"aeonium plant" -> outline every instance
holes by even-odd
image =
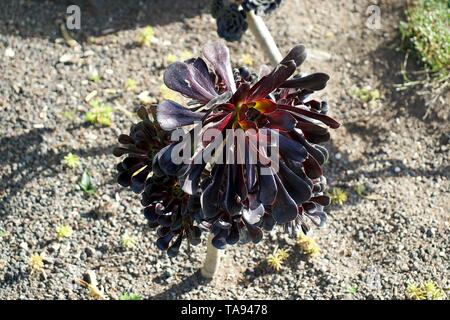
[[[216,20],[218,36],[228,41],[236,41],[240,40],[242,36],[248,28],[247,15],[250,11],[259,16],[264,16],[269,14],[276,10],[281,4],[283,0],[211,0],[211,14]]]
[[[290,234],[309,231],[311,224],[320,227],[327,221],[324,209],[331,202],[324,192],[327,183],[321,168],[329,156],[326,149],[319,144],[330,139],[329,128],[338,128],[340,124],[327,115],[329,105],[312,97],[313,92],[324,89],[329,78],[325,73],[315,73],[304,76],[295,72],[306,58],[305,46],[295,46],[273,70],[263,65],[257,75],[244,68],[232,69],[228,48],[220,43],[206,45],[203,50],[203,56],[171,64],[164,74],[164,85],[188,98],[189,102],[184,106],[174,101],[166,100],[157,105],[154,116],[143,107],[138,112],[142,121],[132,127],[129,135],[121,135],[118,141],[122,144],[113,151],[116,156],[126,155],[118,166],[118,183],[140,194],[144,214],[151,227],[157,228],[157,247],[172,256],[177,254],[184,240],[193,245],[200,243],[201,232],[212,233],[212,246],[220,249],[241,243],[262,241],[264,230],[271,230],[279,224]]]

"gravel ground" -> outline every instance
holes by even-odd
[[[127,131],[136,117],[130,115],[138,104],[137,94],[147,89],[155,101],[159,101],[161,80],[168,54],[180,56],[187,50],[197,55],[204,42],[217,39],[214,21],[205,8],[207,0],[189,1],[177,0],[131,1],[126,8],[118,1],[104,12],[82,2],[82,29],[74,34],[82,47],[72,49],[62,40],[57,22],[65,13],[66,1],[19,1],[5,0],[0,15],[0,299],[90,299],[89,291],[77,282],[89,270],[94,270],[100,287],[107,298],[116,299],[124,292],[134,292],[147,299],[404,299],[407,284],[433,280],[442,288],[450,288],[449,153],[450,134],[448,102],[425,120],[425,102],[413,92],[397,93],[393,85],[402,81],[399,71],[403,62],[403,54],[397,50],[400,42],[397,27],[404,8],[404,1],[380,1],[382,30],[371,30],[365,26],[368,1],[360,0],[325,1],[289,0],[267,22],[283,53],[298,42],[317,52],[305,65],[304,71],[319,70],[331,74],[330,86],[320,94],[329,98],[332,115],[344,124],[334,132],[329,146],[332,156],[325,170],[331,187],[339,187],[348,193],[348,201],[343,205],[329,206],[329,225],[313,234],[321,248],[321,256],[311,259],[295,246],[295,242],[280,231],[267,235],[264,242],[227,249],[219,275],[211,282],[201,281],[197,271],[204,259],[204,245],[182,251],[177,258],[170,259],[154,247],[155,235],[146,226],[137,197],[115,184],[115,158],[110,154],[118,135]],[[88,125],[82,118],[89,106],[83,99],[95,89],[98,98],[114,107],[113,126],[104,128]],[[235,63],[245,54],[252,54],[255,66],[265,61],[252,36],[248,32],[242,42],[230,44]],[[277,246],[290,250],[290,256],[279,272],[269,271],[265,261]],[[381,98],[374,103],[364,103],[349,94],[353,86],[379,89]],[[98,189],[96,196],[85,196],[77,184],[84,170],[90,170]],[[149,24],[154,27],[155,35],[150,48],[141,48],[134,43],[140,28]],[[44,253],[44,274],[30,272],[29,259],[33,253]],[[70,170],[61,162],[69,151],[81,157],[81,167]],[[56,240],[55,227],[66,223],[73,228],[73,236],[64,240]],[[135,249],[126,249],[120,244],[123,234],[133,235],[137,240]],[[123,90],[127,79],[137,80],[137,92]],[[354,190],[357,185],[365,186],[368,197],[359,197]],[[87,79],[94,69],[102,78],[97,83]],[[63,55],[70,63],[59,62]]]

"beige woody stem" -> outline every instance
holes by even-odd
[[[271,34],[266,25],[261,17],[255,15],[253,11],[249,11],[247,14],[247,20],[249,24],[249,28],[256,38],[261,47],[264,51],[267,57],[269,58],[272,65],[275,66],[282,60],[282,56]]]
[[[207,247],[206,258],[204,262],[204,264],[201,270],[201,275],[206,278],[208,279],[212,279],[216,273],[218,269],[220,262],[221,255],[221,251],[214,247],[212,244],[213,235],[211,234],[210,234],[207,241]]]

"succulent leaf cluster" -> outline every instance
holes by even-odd
[[[322,227],[327,219],[323,208],[330,204],[330,198],[324,194],[326,183],[322,168],[328,157],[328,151],[319,144],[330,139],[329,128],[339,128],[339,123],[327,115],[328,103],[312,98],[314,92],[324,89],[329,78],[325,73],[295,74],[297,69],[307,59],[304,45],[295,46],[273,70],[266,66],[261,67],[258,75],[245,68],[232,69],[228,47],[219,42],[204,46],[203,56],[171,64],[164,73],[164,85],[184,96],[189,101],[185,106],[171,100],[163,100],[153,111],[141,107],[138,113],[142,121],[133,125],[128,135],[119,135],[120,146],[113,151],[116,156],[125,156],[117,167],[119,184],[140,194],[144,214],[152,228],[157,228],[157,247],[172,256],[178,253],[184,239],[193,245],[199,244],[202,232],[213,233],[212,245],[220,249],[239,243],[252,242],[256,243],[262,240],[264,230],[270,231],[277,225],[281,225],[294,236],[300,231],[307,234],[311,224]],[[242,132],[245,137],[243,161],[223,161],[229,146],[218,144],[207,133],[213,129],[225,140],[228,132]],[[275,169],[265,153],[257,148],[258,143],[273,139],[278,148],[278,165]],[[184,150],[184,161],[180,163],[173,159],[175,150]],[[181,132],[183,139],[168,139],[173,131]],[[187,148],[185,138],[194,138],[195,143]],[[251,151],[255,151],[258,157],[250,162]],[[205,157],[213,151],[214,157]],[[231,160],[237,160],[237,151]]]
[[[251,11],[260,16],[264,16],[273,12],[280,6],[282,0],[212,0],[211,7],[211,14],[216,20],[218,36],[228,41],[236,41],[240,40],[242,36],[248,28],[247,17],[247,13]]]

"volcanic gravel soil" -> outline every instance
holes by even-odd
[[[168,56],[198,55],[203,43],[218,40],[213,19],[208,12],[209,1],[160,0],[148,1],[88,1],[79,3],[82,9],[81,30],[71,33],[81,46],[71,47],[62,39],[59,24],[70,2],[3,0],[0,13],[0,299],[91,299],[90,291],[79,283],[89,269],[93,271],[105,298],[116,299],[125,292],[136,293],[147,299],[405,299],[408,284],[431,280],[443,288],[450,288],[450,224],[449,145],[448,102],[424,119],[427,109],[426,102],[412,90],[401,93],[395,90],[394,84],[402,83],[401,68],[403,61],[398,28],[405,6],[403,1],[342,0],[338,1],[288,0],[266,21],[283,54],[297,43],[304,43],[312,54],[301,69],[305,72],[322,71],[332,76],[327,89],[317,93],[330,101],[330,114],[344,125],[333,133],[328,148],[331,156],[324,170],[331,189],[338,187],[347,192],[348,200],[342,205],[334,204],[327,208],[329,216],[327,227],[312,233],[321,249],[320,255],[311,259],[281,229],[266,235],[262,243],[227,247],[218,277],[210,282],[202,281],[197,272],[204,258],[205,244],[187,249],[184,244],[177,258],[169,258],[155,247],[155,234],[146,225],[137,196],[115,183],[117,159],[111,155],[119,134],[126,133],[137,118],[133,113],[139,104],[138,95],[146,89],[153,103],[161,100],[162,75],[168,64]],[[113,107],[112,126],[104,127],[88,124],[83,116],[90,108],[84,97],[96,90],[96,99]],[[247,32],[240,43],[229,44],[235,66],[247,54],[251,55],[255,69],[266,61],[251,33]],[[278,272],[271,270],[265,261],[277,246],[289,250],[289,257]],[[381,30],[366,27],[366,9],[375,2],[381,9]],[[351,94],[353,89],[368,86],[379,91],[380,98],[369,104]],[[85,195],[78,184],[84,170],[89,171],[98,190],[94,196]],[[149,47],[141,47],[135,42],[142,28],[148,25],[154,26],[154,36]],[[44,272],[32,272],[29,261],[32,254],[43,254]],[[80,167],[71,170],[61,161],[70,152],[81,157]],[[74,230],[70,237],[58,240],[55,234],[59,225],[68,225]],[[137,244],[128,248],[121,243],[124,235],[135,238]],[[124,89],[128,79],[136,80],[136,91]],[[355,185],[365,190],[364,198],[355,192]]]

